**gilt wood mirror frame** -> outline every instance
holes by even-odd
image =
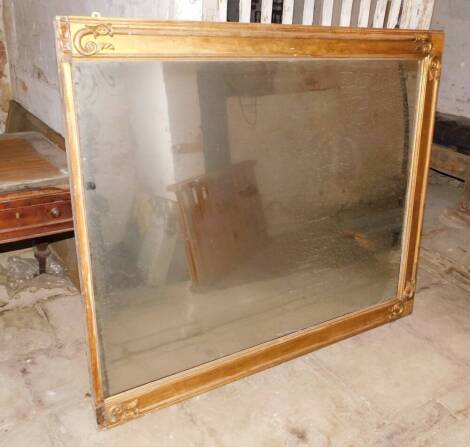
[[[64,106],[77,248],[86,313],[90,364],[98,425],[111,427],[155,409],[162,408],[412,313],[437,91],[440,76],[443,36],[441,32],[333,28],[306,26],[153,21],[60,16],[56,20],[57,51]],[[140,330],[133,318],[147,318],[155,310],[155,320],[151,338],[126,339],[122,334]],[[167,143],[172,173],[148,170],[148,165],[160,163]],[[135,346],[145,342],[159,345],[148,356]],[[293,286],[270,301],[270,290],[282,289],[287,282]],[[156,199],[135,182],[161,191]],[[159,307],[153,310],[140,294],[147,294]],[[309,270],[313,262],[325,262],[329,268]],[[348,302],[348,284],[339,284],[348,274],[352,299]],[[382,136],[395,125],[397,138]],[[218,327],[208,316],[227,319]],[[142,221],[143,209],[151,205],[153,211]],[[109,236],[115,226],[120,228],[120,237]],[[258,300],[253,288],[267,295]],[[230,312],[240,315],[237,321],[229,319]],[[299,175],[284,175],[290,168]],[[307,302],[309,293],[320,295]],[[190,101],[198,102],[195,114]],[[317,285],[323,277],[326,289]],[[163,91],[156,83],[163,78]],[[250,274],[241,273],[250,264]],[[114,266],[128,261],[124,268]]]

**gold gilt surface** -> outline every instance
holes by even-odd
[[[155,409],[167,406],[372,328],[410,314],[413,308],[416,274],[437,92],[444,39],[443,33],[427,31],[352,29],[291,25],[185,22],[171,22],[79,17],[57,17],[56,22],[57,51],[66,119],[67,145],[72,185],[72,191],[82,288],[86,305],[91,374],[94,388],[98,424],[103,427],[111,427]],[[104,399],[87,233],[76,118],[72,85],[71,65],[76,61],[147,59],[219,59],[284,58],[376,58],[413,59],[422,61],[417,118],[417,129],[413,150],[398,295],[389,301],[277,339],[175,375]]]

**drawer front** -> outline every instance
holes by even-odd
[[[72,213],[71,202],[68,200],[25,206],[20,206],[16,208],[11,208],[7,210],[0,210],[0,242],[7,242],[41,236],[73,230]]]
[[[72,215],[71,205],[69,201],[62,201],[58,202],[47,203],[30,206],[20,207],[3,211],[0,211],[0,230],[35,225],[44,225],[64,220],[71,219]]]
[[[70,202],[70,192],[56,192],[49,194],[45,194],[36,192],[36,195],[21,193],[5,195],[0,195],[0,211],[15,209],[22,207],[27,207],[49,203],[60,202]]]

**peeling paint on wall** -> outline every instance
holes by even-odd
[[[470,0],[440,0],[435,3],[435,9],[433,17],[432,28],[437,29],[444,29],[446,36],[446,43],[443,60],[443,69],[438,106],[440,112],[463,116],[470,118],[470,31]]]
[[[5,43],[3,13],[3,1],[0,1],[0,132],[3,132],[5,125],[8,112],[9,101],[11,97],[10,79],[7,49]]]
[[[56,15],[90,15],[96,11],[103,16],[118,17],[138,17],[152,19],[167,19],[175,17],[176,12],[172,0],[91,0],[0,0],[4,2],[4,12],[5,32],[10,64],[12,97],[19,103],[59,133],[63,134],[62,108],[57,70],[53,21]],[[184,3],[195,4],[194,0],[178,0],[180,10]]]

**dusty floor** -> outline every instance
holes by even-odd
[[[412,316],[345,341],[172,407],[108,431],[98,431],[95,424],[89,385],[81,303],[78,296],[59,283],[52,284],[49,289],[34,288],[23,291],[18,303],[29,304],[36,296],[43,299],[35,304],[0,313],[0,447],[147,446],[264,446],[268,447],[313,446],[387,446],[413,447],[436,446],[469,447],[470,442],[470,231],[446,217],[445,208],[456,204],[461,190],[434,177],[430,190],[415,311]],[[0,285],[0,299],[7,293]]]

